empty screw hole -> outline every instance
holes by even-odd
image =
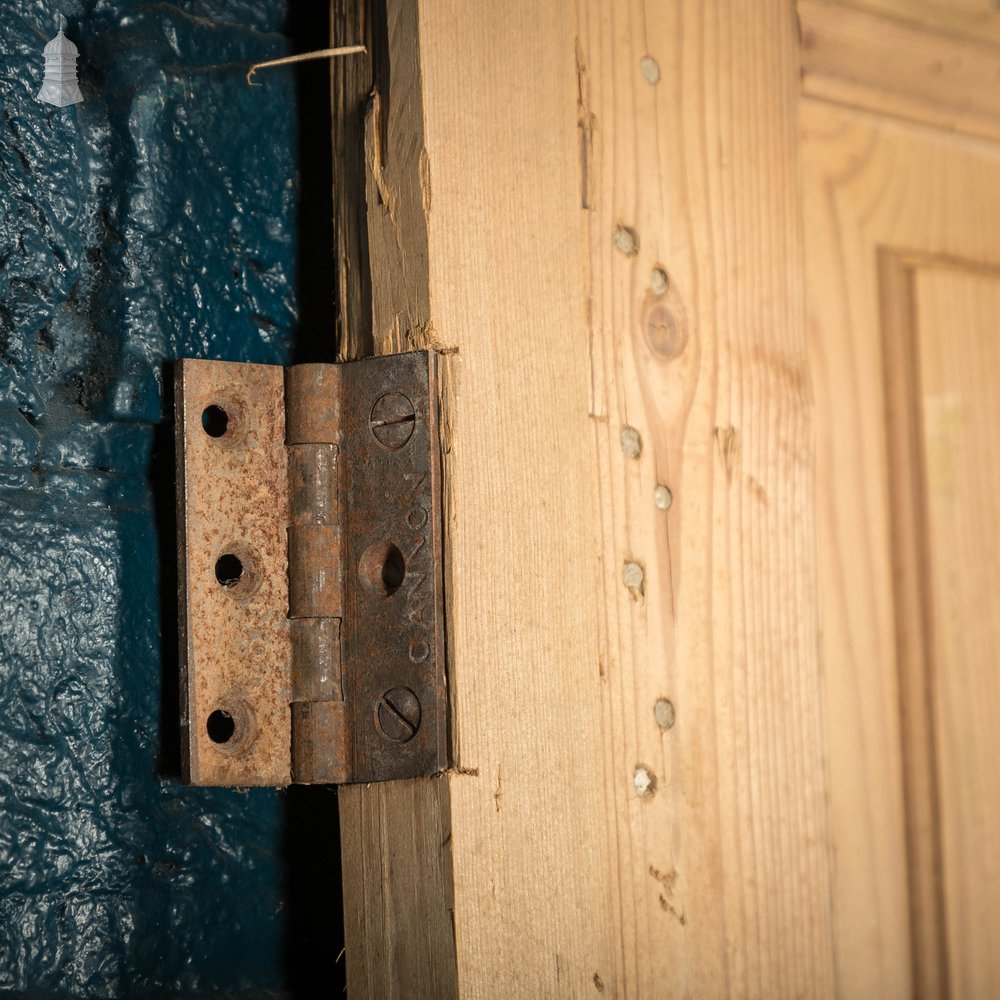
[[[388,597],[395,593],[401,587],[406,575],[405,559],[398,547],[391,543],[386,542],[376,544],[368,548],[362,556],[359,568],[361,580],[370,592]]]
[[[392,594],[401,587],[405,574],[405,562],[399,549],[391,545],[382,569],[381,580],[387,594]]]
[[[244,568],[241,560],[234,554],[228,553],[219,557],[215,565],[215,574],[218,581],[222,586],[231,587],[236,585],[242,577]]]
[[[221,437],[226,433],[229,421],[229,417],[225,410],[221,407],[213,404],[209,406],[203,411],[202,418],[202,424],[205,431],[210,437],[217,438]]]
[[[225,744],[231,740],[235,732],[236,726],[233,717],[227,712],[221,709],[217,709],[210,714],[207,720],[206,728],[209,737],[215,744]]]

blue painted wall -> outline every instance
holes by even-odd
[[[0,13],[0,990],[43,996],[232,996],[288,987],[289,853],[304,849],[290,832],[284,792],[187,789],[178,783],[170,360],[181,356],[286,363],[296,322],[297,90],[286,71],[262,75],[259,90],[244,83],[247,63],[288,53],[285,3],[232,0],[168,3],[119,0],[13,0]],[[35,102],[43,71],[42,49],[62,11],[79,52],[84,104],[63,110]]]

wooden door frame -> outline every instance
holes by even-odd
[[[447,621],[453,769],[440,778],[340,790],[349,988],[353,996],[829,995],[833,979],[813,517],[812,405],[805,338],[797,153],[798,35],[788,0],[660,4],[613,0],[488,3],[333,0],[334,44],[367,40],[373,61],[334,67],[342,354],[430,347],[442,353],[447,547]]]

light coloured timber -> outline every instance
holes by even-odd
[[[987,25],[1000,30],[1000,15],[993,13],[975,37],[948,34],[935,20],[923,24],[853,7],[831,0],[799,0],[797,7],[801,31],[803,91],[810,96],[887,115],[994,139],[1000,138],[1000,32],[984,30]],[[952,17],[960,21],[960,14],[954,11]]]
[[[973,996],[996,991],[996,963],[986,942],[997,939],[995,896],[996,735],[987,720],[998,692],[982,650],[994,644],[998,617],[988,523],[996,523],[996,465],[990,430],[996,407],[995,325],[1000,258],[1000,146],[934,129],[906,125],[806,100],[802,107],[807,282],[812,358],[817,404],[817,497],[823,660],[826,681],[838,987],[843,996]],[[950,494],[946,470],[956,477]]]
[[[388,88],[368,105],[364,138],[374,343],[380,352],[427,346],[443,351],[449,677],[453,704],[454,773],[441,779],[341,790],[341,815],[349,992],[357,996],[597,996],[599,987],[615,992],[613,863],[606,838],[597,600],[598,518],[588,411],[590,375],[580,278],[573,11],[561,5],[494,6],[388,3],[385,30],[391,57]],[[418,841],[432,850],[432,864],[414,845]]]
[[[812,407],[803,312],[795,99],[798,91],[795,22],[788,3],[579,3],[580,139],[585,168],[583,227],[593,392],[591,404],[601,491],[605,723],[612,852],[618,861],[617,899],[621,997],[829,996],[833,989],[821,688],[818,664],[813,520]],[[664,733],[652,712],[659,697],[673,701],[677,724]],[[637,764],[656,776],[656,793],[640,799],[632,779]],[[625,426],[636,428],[643,445],[638,459],[626,456],[619,440]],[[644,568],[642,586],[623,586],[623,565],[630,560]],[[665,513],[653,501],[659,483],[672,490],[673,502]]]
[[[905,22],[945,37],[966,38],[996,44],[1000,43],[1000,13],[995,0],[828,0],[846,11],[858,10]]]
[[[796,147],[797,25],[788,3],[517,2],[508,4],[388,1],[382,88],[367,108],[364,148],[370,300],[374,346],[381,352],[428,345],[444,353],[448,632],[455,770],[441,779],[340,790],[349,990],[355,996],[567,997],[830,996],[834,977],[813,525],[812,412],[804,323]],[[653,706],[666,697],[675,705],[676,724],[661,730]],[[625,424],[639,433],[637,458],[622,450]],[[668,511],[653,503],[658,483],[673,491]]]
[[[934,665],[928,679],[939,777],[941,882],[951,995],[955,997],[1000,996],[1000,913],[1000,770],[997,766],[1000,677],[995,665],[1000,636],[1000,460],[995,438],[1000,422],[1000,340],[996,334],[1000,308],[1000,272],[957,267],[919,268],[913,278],[917,324],[911,335],[917,365],[916,392],[923,458],[918,494],[924,498],[926,616],[933,624],[927,648]]]

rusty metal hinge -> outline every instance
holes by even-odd
[[[447,767],[436,356],[426,351],[340,364],[312,364],[289,367],[191,360],[180,361],[177,374],[178,525],[182,700],[182,750],[185,780],[198,785],[269,785],[366,782],[433,774]]]

